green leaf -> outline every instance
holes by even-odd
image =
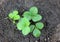
[[[24,28],[23,23],[19,21],[17,24],[17,28],[18,30],[22,30]]]
[[[29,11],[34,14],[37,14],[38,12],[38,11],[37,7],[31,7]]]
[[[37,24],[36,22],[36,27],[39,29],[43,29],[44,25],[42,22],[38,22]]]
[[[40,15],[35,15],[37,16],[33,16],[32,19],[35,23],[36,22],[42,19],[42,16]]]
[[[31,20],[31,15],[30,17],[31,13],[27,11],[23,13],[23,16],[27,18],[29,20]]]
[[[30,24],[30,23],[28,19],[24,17],[25,18],[20,19],[22,20],[20,21],[24,23],[24,26],[29,26]]]
[[[33,36],[35,37],[39,37],[41,34],[41,32],[37,29],[35,28],[33,32]]]
[[[20,16],[18,15],[14,15],[13,21],[14,20],[19,20],[20,18]]]
[[[30,32],[30,28],[29,27],[25,27],[22,31],[23,36],[24,35],[28,35]]]
[[[16,11],[15,9],[13,12],[14,15],[17,15],[18,13],[17,9]]]
[[[31,32],[34,30],[35,26],[34,25],[30,25]]]
[[[9,18],[12,19],[13,19],[14,15],[11,13],[9,13]]]
[[[29,26],[30,24],[30,22],[25,18],[21,18],[17,24],[17,29],[20,30],[24,29],[24,28]]]

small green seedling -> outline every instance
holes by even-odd
[[[17,23],[17,28],[18,30],[22,30],[24,28],[29,26],[30,25],[30,21],[29,23],[28,19],[24,18],[20,18],[22,19],[18,21],[20,22]]]
[[[41,22],[38,22],[34,25],[30,25],[30,29],[32,33],[33,31],[33,36],[35,37],[39,37],[41,35],[41,31],[39,30],[42,30],[44,26],[45,25]]]
[[[16,10],[12,11],[14,12],[9,13],[9,18],[15,21],[15,20],[19,20],[20,18],[19,14],[18,16],[18,11]]]
[[[31,19],[35,22],[36,22],[42,19],[42,16],[38,14],[38,10],[37,7],[31,7],[29,11],[24,12],[23,15],[25,17],[29,20],[31,20]]]
[[[25,35],[29,34],[30,32],[30,26],[29,28],[30,23],[28,19],[24,18],[22,18],[17,24],[17,28],[18,30],[22,30],[22,34]]]
[[[23,17],[19,18],[21,17],[18,15],[18,11],[16,10],[12,11],[14,12],[9,13],[9,18],[12,19],[15,24],[15,20],[19,20],[18,21],[16,24],[17,29],[21,31],[23,32],[21,33],[25,36],[29,34],[30,33],[32,33],[34,37],[39,37],[41,35],[41,31],[39,30],[42,30],[44,26],[45,25],[41,22],[37,22],[40,21],[42,18],[42,16],[38,14],[38,8],[36,7],[32,7],[29,9],[30,10],[23,13]],[[32,21],[35,22],[34,23],[35,25],[32,24]],[[33,20],[31,21],[29,20]]]
[[[33,36],[38,37],[42,34],[41,33],[39,30],[43,29],[44,25],[42,22],[38,22],[38,24],[37,22],[33,31]]]

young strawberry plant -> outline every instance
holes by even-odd
[[[42,30],[44,26],[45,25],[41,22],[39,21],[42,20],[42,16],[40,14],[39,16],[38,9],[37,7],[31,7],[29,10],[24,12],[22,16],[20,16],[18,15],[18,11],[16,11],[16,10],[10,13],[9,14],[9,18],[13,20],[14,21],[18,20],[18,24],[16,21],[16,26],[19,31],[22,31],[22,34],[25,36],[29,34],[30,33],[35,37],[39,37],[41,35],[41,31],[39,30]],[[33,23],[34,21],[34,25]]]

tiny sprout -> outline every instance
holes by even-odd
[[[20,30],[24,29],[24,28],[29,26],[30,24],[31,23],[27,20],[29,19],[23,18],[20,20],[19,21],[17,24],[17,29]]]
[[[19,20],[20,18],[19,14],[18,16],[18,11],[16,10],[10,13],[9,14],[9,18],[13,20]]]
[[[42,16],[38,14],[38,10],[37,7],[31,7],[29,11],[24,12],[23,15],[25,17],[29,20],[31,20],[31,19],[35,22],[36,22],[42,19]]]
[[[23,18],[17,23],[17,28],[18,30],[22,30],[22,34],[24,35],[28,35],[30,32],[30,26],[29,28],[30,22],[27,20],[29,19]]]

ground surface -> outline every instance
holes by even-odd
[[[60,33],[60,0],[0,0],[0,42],[60,42],[60,35],[59,37]],[[39,15],[40,13],[43,17],[42,21],[45,25],[44,29],[42,30],[42,34],[39,38],[35,38],[31,35],[29,35],[25,37],[24,38],[20,31],[18,31],[13,23],[8,19],[7,20],[8,13],[16,9],[17,10],[20,12],[20,15],[25,11],[29,9],[30,7],[34,6],[38,7],[39,11]]]

